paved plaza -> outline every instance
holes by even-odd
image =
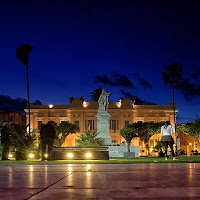
[[[152,163],[146,164],[142,163],[134,164],[85,164],[35,165],[3,164],[0,163],[0,200],[21,200],[25,199],[36,200],[67,200],[74,199],[81,200],[88,199],[92,200],[101,199],[105,200],[114,199],[118,200],[123,199],[153,199],[157,200],[168,199],[179,199],[183,200],[188,199],[200,199],[200,164],[190,163],[192,164],[172,163]]]

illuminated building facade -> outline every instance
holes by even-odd
[[[124,140],[124,138],[120,136],[120,130],[124,128],[126,125],[131,124],[137,122],[161,122],[170,121],[171,124],[174,125],[174,119],[173,104],[167,105],[136,105],[129,99],[124,99],[117,102],[109,102],[108,113],[111,115],[110,120],[110,135],[113,143],[117,145],[121,145]],[[87,102],[80,98],[76,98],[68,105],[56,105],[52,106],[46,105],[35,105],[31,104],[31,128],[36,130],[41,123],[45,124],[49,121],[53,121],[58,124],[64,121],[69,121],[79,126],[81,133],[88,129],[93,130],[97,130],[97,120],[96,116],[98,111],[98,102]],[[77,134],[70,134],[66,139],[63,146],[72,146],[76,145],[76,140]],[[132,145],[141,147],[140,148],[141,153],[145,148],[145,144],[139,138],[135,138],[132,143]],[[155,139],[161,139],[161,134],[151,137],[149,142],[150,150],[152,151],[155,144]],[[28,109],[26,109],[26,116],[28,122]]]

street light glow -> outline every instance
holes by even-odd
[[[9,158],[12,158],[14,156],[11,154],[9,154]]]
[[[67,156],[69,158],[73,158],[73,154],[72,153],[68,153]]]
[[[29,156],[29,158],[34,158],[34,154],[30,153]]]
[[[92,156],[92,154],[90,153],[86,153],[86,157],[89,158],[93,157]]]
[[[50,108],[50,109],[54,107],[55,106],[51,104],[50,103],[48,107]]]

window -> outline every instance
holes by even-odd
[[[110,128],[111,132],[115,132],[113,133],[117,132],[115,131],[119,129],[119,125],[118,120],[110,120]]]
[[[85,129],[88,130],[94,130],[94,120],[85,120]]]
[[[79,126],[79,121],[75,121],[74,123],[78,128]]]
[[[13,116],[10,116],[10,121],[13,121]]]
[[[125,121],[125,126],[129,125],[129,121]]]

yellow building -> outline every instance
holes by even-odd
[[[18,124],[24,124],[25,126],[26,122],[26,117],[23,115],[17,112],[13,112],[3,111],[5,112],[0,112],[0,121],[9,123],[9,124],[13,123]]]
[[[111,115],[110,120],[110,135],[113,143],[121,145],[124,140],[120,135],[120,130],[124,128],[126,125],[137,122],[161,122],[170,121],[171,124],[174,125],[174,119],[173,104],[167,105],[136,105],[129,99],[124,99],[117,102],[109,102],[108,109],[108,113]],[[39,124],[44,123],[48,123],[48,121],[53,121],[58,124],[64,121],[69,121],[79,126],[80,128],[80,132],[83,132],[88,129],[95,130],[97,129],[97,120],[96,116],[98,111],[98,102],[87,102],[80,98],[76,98],[68,105],[53,105],[52,107],[48,105],[35,105],[31,104],[31,115],[30,113],[31,121],[31,129],[37,129]],[[74,146],[76,140],[77,134],[70,134],[66,139],[64,146]],[[133,141],[132,145],[141,147],[140,148],[141,153],[145,149],[145,145],[138,137]],[[162,135],[155,135],[150,140],[150,148],[152,151],[155,144],[155,139],[160,139]],[[27,122],[29,121],[28,109],[25,109],[26,112]]]

